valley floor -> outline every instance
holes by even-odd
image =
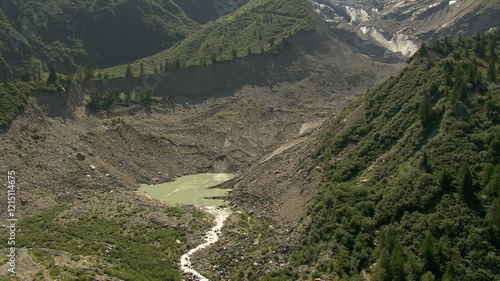
[[[18,176],[18,218],[26,218],[65,205],[64,209],[55,214],[61,225],[67,225],[71,218],[90,217],[109,219],[126,216],[128,221],[146,222],[179,230],[187,234],[187,243],[192,246],[201,234],[196,229],[202,229],[210,224],[210,220],[201,222],[195,221],[183,222],[185,217],[174,218],[166,217],[160,203],[138,196],[133,192],[137,187],[137,183],[158,183],[172,180],[179,176],[204,172],[221,172],[244,173],[253,164],[282,152],[275,149],[288,143],[298,142],[341,107],[355,97],[351,95],[325,94],[314,90],[314,84],[307,80],[296,83],[284,83],[269,87],[244,87],[234,96],[208,100],[195,104],[175,104],[175,108],[164,108],[159,105],[146,108],[137,105],[129,107],[116,107],[107,112],[89,114],[84,105],[77,106],[74,112],[66,112],[62,109],[47,108],[36,101],[34,93],[25,112],[17,117],[8,131],[0,135],[2,146],[1,166],[15,171]],[[98,265],[104,256],[93,257],[79,256],[89,262],[68,262],[71,251],[65,251],[62,244],[50,250],[39,241],[19,246],[19,278],[34,281],[40,274],[55,280],[58,273],[49,272],[52,266],[65,268],[61,276],[76,268],[88,272],[95,267],[101,268],[101,275],[105,276],[102,265]],[[43,256],[60,256],[49,262],[37,258],[37,251],[41,251]],[[22,237],[32,235],[20,227],[18,234]],[[231,221],[238,219],[239,215],[233,215]],[[2,210],[6,202],[1,202]],[[182,207],[189,212],[190,208]]]

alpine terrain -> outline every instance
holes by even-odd
[[[416,1],[398,0],[98,0],[0,1],[0,157],[2,196],[0,280],[361,280],[500,280],[500,165],[499,2],[491,0]]]

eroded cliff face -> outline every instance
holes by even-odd
[[[211,97],[218,97],[231,95],[245,84],[259,86],[288,81],[290,82],[302,80],[308,75],[308,69],[299,63],[301,55],[293,50],[289,50],[287,56],[283,55],[266,57],[252,57],[235,61],[219,63],[213,66],[198,66],[173,72],[130,78],[125,77],[106,80],[89,81],[85,86],[88,90],[100,91],[118,89],[122,92],[132,92],[148,90],[152,90],[156,96],[174,96],[176,100],[184,102],[196,102]]]
[[[118,90],[123,93],[152,91],[154,96],[169,96],[174,97],[177,103],[187,103],[192,104],[202,102],[211,98],[225,97],[233,95],[246,85],[259,87],[276,85],[278,83],[288,82],[292,83],[302,80],[311,75],[312,70],[316,67],[314,63],[306,62],[308,56],[312,56],[316,52],[320,51],[320,39],[316,33],[302,33],[278,55],[262,56],[253,56],[237,60],[219,63],[212,66],[197,66],[165,73],[128,78],[122,77],[103,80],[92,80],[80,83],[74,81],[68,88],[56,93],[35,92],[30,95],[41,107],[48,117],[72,117],[77,107],[86,105],[86,96],[92,93],[114,90]],[[368,85],[372,83],[372,78],[368,77],[364,84]],[[337,84],[347,84],[343,80]]]
[[[257,55],[227,62],[218,63],[212,66],[198,66],[171,72],[132,78],[117,78],[106,80],[94,80],[86,82],[81,89],[86,93],[116,89],[122,92],[130,92],[152,90],[155,96],[173,96],[177,102],[196,103],[212,97],[230,96],[246,85],[259,87],[275,85],[279,83],[293,83],[307,79],[311,79],[319,84],[318,91],[348,93],[357,93],[361,92],[385,75],[392,67],[391,65],[374,63],[369,59],[354,53],[343,43],[334,38],[328,29],[320,32],[303,32],[297,35],[279,54],[265,56]]]

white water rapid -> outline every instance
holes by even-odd
[[[209,281],[209,279],[204,276],[193,268],[190,258],[194,253],[207,247],[217,242],[219,238],[221,228],[223,227],[225,221],[229,216],[233,212],[228,208],[223,208],[212,206],[208,207],[205,207],[205,211],[215,216],[215,226],[210,229],[206,234],[203,243],[194,248],[189,250],[188,252],[181,256],[180,263],[180,268],[184,275],[186,275],[194,279],[189,279],[187,280]]]

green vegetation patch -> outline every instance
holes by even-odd
[[[181,280],[177,263],[182,250],[176,242],[177,238],[185,244],[186,240],[183,233],[175,230],[169,229],[150,223],[132,223],[126,219],[104,219],[96,216],[90,217],[82,217],[70,222],[60,222],[57,215],[64,210],[63,206],[44,212],[37,216],[23,219],[19,222],[19,227],[22,231],[17,238],[17,243],[20,247],[41,248],[65,251],[73,255],[72,260],[78,260],[80,256],[87,256],[96,257],[103,262],[94,265],[109,276],[113,276],[125,280]],[[52,273],[55,279],[59,271],[62,275],[62,270],[53,269]],[[39,253],[40,259],[48,258]]]
[[[21,81],[16,80],[7,82],[0,84],[0,129],[4,129],[8,127],[17,114],[24,109],[28,101],[28,94],[34,91],[58,94],[60,93],[56,93],[64,88],[68,88],[72,82],[70,77],[67,77],[63,75],[58,75],[53,68],[52,71],[46,75],[40,73],[36,76],[32,76],[28,73],[23,76],[23,80]]]
[[[9,83],[5,83],[2,85],[0,85],[0,128],[6,128],[11,122],[18,113],[24,108],[27,103],[27,94],[33,90],[30,84],[22,82],[13,82]]]

